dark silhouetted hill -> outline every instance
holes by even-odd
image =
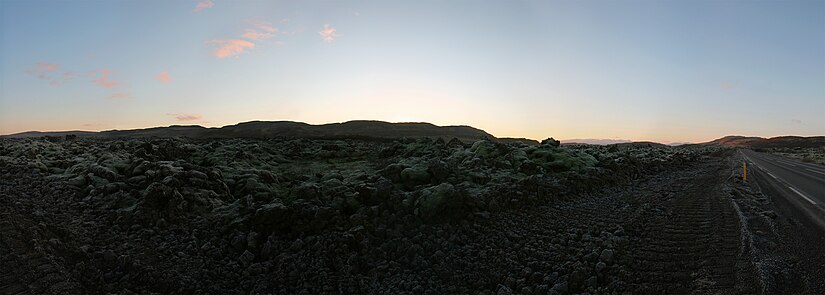
[[[798,147],[802,148],[821,147],[825,147],[825,136],[814,136],[810,137],[792,136],[784,136],[769,138],[739,136],[728,136],[705,143],[709,145],[718,145],[730,147],[747,148],[791,148]]]
[[[0,138],[19,138],[42,137],[63,137],[67,135],[74,135],[79,137],[88,136],[94,136],[98,134],[98,132],[86,131],[60,131],[50,132],[32,131],[23,132],[9,135],[0,136]]]
[[[615,144],[616,146],[621,147],[634,147],[638,148],[649,147],[668,148],[672,146],[655,142],[644,141],[640,141],[638,142],[631,142],[619,143]]]
[[[271,138],[275,137],[296,138],[380,138],[423,137],[451,139],[456,138],[465,141],[473,141],[485,138],[496,139],[492,135],[482,130],[468,126],[438,126],[428,123],[391,123],[379,121],[352,121],[341,123],[314,125],[300,122],[284,121],[252,121],[216,128],[208,128],[196,125],[188,126],[175,125],[166,127],[156,127],[143,129],[123,130],[113,130],[97,132],[78,131],[58,132],[26,132],[2,136],[8,138],[18,138],[52,136],[61,136],[72,134],[83,137],[118,138],[149,137],[179,137],[202,138]]]
[[[621,143],[628,143],[632,142],[631,140],[615,139],[568,139],[559,141],[563,144],[582,144],[603,145],[607,145]]]

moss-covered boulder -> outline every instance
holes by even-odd
[[[473,153],[477,156],[483,159],[490,159],[502,156],[509,152],[509,148],[504,144],[494,142],[487,140],[478,140],[470,147],[469,151]]]
[[[426,188],[421,191],[421,195],[416,202],[416,210],[419,217],[426,222],[431,222],[443,220],[460,211],[462,203],[462,198],[454,186],[448,183],[443,183],[436,186]]]
[[[266,233],[273,231],[287,230],[291,227],[294,221],[294,211],[279,201],[276,201],[262,206],[254,212],[254,216],[252,220],[255,227],[259,232]]]
[[[410,187],[425,184],[430,182],[430,178],[431,176],[428,172],[428,167],[423,165],[418,165],[406,168],[400,172],[400,177],[402,182],[406,185]]]
[[[545,145],[555,147],[559,147],[560,145],[560,141],[557,140],[551,137],[541,141],[541,145]]]
[[[532,161],[543,168],[546,172],[561,172],[570,171],[581,172],[589,168],[595,167],[598,162],[593,156],[584,152],[570,149],[554,147],[550,145],[544,145],[534,151],[528,156]]]

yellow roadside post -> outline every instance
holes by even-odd
[[[747,170],[746,161],[743,160],[743,182],[747,182]]]

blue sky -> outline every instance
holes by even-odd
[[[32,130],[108,130],[184,124],[219,126],[250,120],[290,120],[319,123],[364,119],[395,121],[426,121],[441,125],[471,125],[503,137],[604,138],[663,141],[705,141],[731,134],[766,136],[825,134],[825,1],[256,1],[4,1],[0,2],[0,134]]]

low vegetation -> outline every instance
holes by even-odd
[[[60,231],[79,232],[61,244],[62,253],[75,253],[84,260],[98,261],[77,269],[76,275],[87,290],[120,291],[167,291],[221,293],[245,291],[269,292],[273,290],[357,292],[376,291],[365,280],[383,280],[381,284],[413,292],[423,281],[385,281],[399,278],[407,267],[423,270],[445,257],[447,239],[461,244],[471,240],[449,225],[467,227],[472,220],[488,218],[493,213],[577,198],[590,192],[694,161],[724,148],[709,146],[676,147],[561,145],[550,139],[538,145],[518,141],[506,143],[484,140],[473,142],[425,138],[392,140],[230,139],[104,139],[68,137],[64,139],[0,139],[0,171],[9,183],[26,175],[43,175],[55,190],[39,198],[51,202],[50,208],[73,208],[75,213],[59,212],[47,216],[63,216],[79,228]],[[618,267],[601,277],[602,285],[584,284],[588,270],[580,265],[576,273],[568,274],[573,265],[559,264],[555,273],[543,278],[546,289],[576,290],[621,290]],[[594,260],[592,268],[604,269],[611,259]],[[397,274],[384,280],[372,276],[374,271]],[[329,282],[325,285],[306,285],[310,277]],[[496,289],[496,281],[483,281],[479,287]],[[11,189],[39,183],[28,178]],[[610,242],[596,250],[609,254]],[[344,278],[362,278],[348,286]],[[192,272],[209,264],[209,271]],[[403,264],[385,258],[398,257]]]
[[[318,216],[327,221],[338,219],[346,220],[354,214],[364,214],[374,206],[400,214],[410,214],[425,222],[506,207],[550,201],[554,198],[566,198],[598,185],[632,178],[647,170],[654,170],[666,164],[689,161],[717,147],[676,148],[647,148],[604,146],[560,146],[551,142],[535,145],[517,143],[505,144],[482,139],[469,145],[457,140],[447,141],[424,138],[386,142],[351,140],[246,140],[238,139],[205,141],[178,139],[72,140],[55,142],[36,139],[6,140],[0,142],[0,164],[30,167],[49,174],[52,179],[66,181],[76,193],[76,197],[122,213],[124,220],[154,223],[156,218],[176,219],[236,209],[243,204],[252,212],[267,204],[279,204],[299,215],[299,208],[309,207],[313,213],[319,209],[330,216]],[[253,226],[247,218],[253,214],[230,215],[235,225]],[[450,205],[451,211],[434,207]],[[285,224],[280,227],[296,230],[294,226]],[[314,213],[303,222],[312,223]]]
[[[825,165],[825,147],[819,147],[803,148],[797,147],[795,148],[778,148],[764,149],[766,152],[777,155],[797,160],[804,162]]]

